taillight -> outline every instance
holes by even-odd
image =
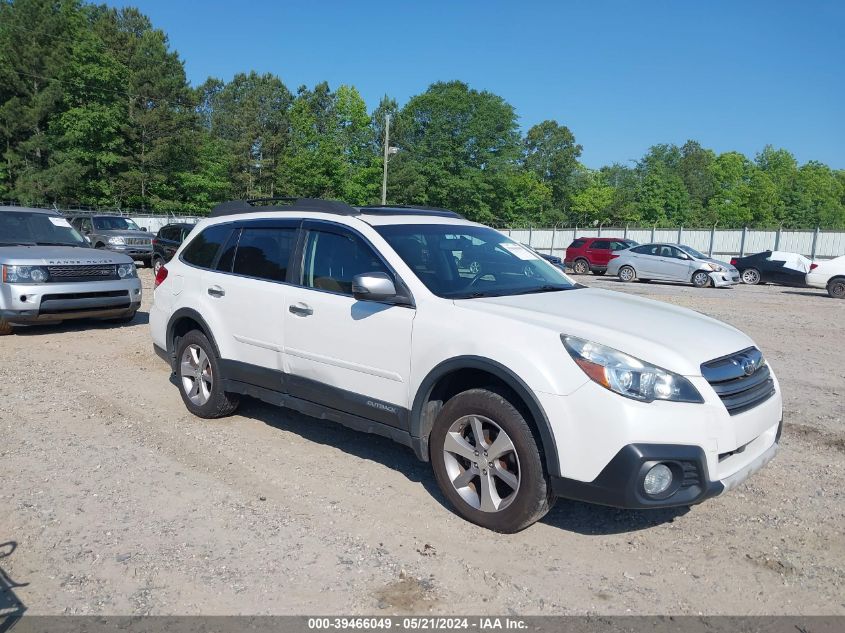
[[[737,258],[731,258],[730,260],[730,264],[733,266],[736,266]]]
[[[152,238],[151,243],[152,246],[156,246],[157,244],[157,238],[153,237],[155,238]]]
[[[818,267],[818,264],[814,263],[812,263],[811,262],[809,270],[810,268],[810,272],[811,271]]]
[[[163,283],[166,279],[168,275],[168,271],[163,264],[159,269],[156,275],[154,283],[154,289]]]

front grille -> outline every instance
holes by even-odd
[[[142,246],[151,246],[151,238],[136,238],[128,237],[124,239],[126,245]]]
[[[82,312],[107,309],[125,309],[130,307],[130,299],[128,290],[121,290],[117,291],[92,292],[84,293],[46,294],[42,297],[39,314],[52,314]]]
[[[55,282],[73,282],[96,281],[111,280],[118,279],[116,265],[112,264],[80,265],[56,266],[48,266],[49,280]]]
[[[701,365],[702,374],[723,402],[730,415],[735,415],[751,409],[771,397],[775,393],[774,383],[769,369],[760,351],[753,347],[737,353],[710,361]]]

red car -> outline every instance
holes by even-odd
[[[576,239],[567,247],[564,263],[577,274],[585,274],[589,272],[599,275],[605,274],[613,252],[627,249],[639,243],[629,239],[614,237],[585,237]]]

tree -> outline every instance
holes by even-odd
[[[572,211],[574,215],[582,225],[600,223],[614,219],[610,209],[614,198],[615,190],[607,181],[604,174],[599,171],[587,171],[586,176],[588,184],[575,194],[572,199]]]
[[[578,165],[578,160],[582,151],[581,145],[576,144],[574,136],[568,127],[551,120],[547,120],[530,128],[524,140],[524,166],[537,175],[539,179],[551,189],[555,208],[564,215],[573,195],[571,179]]]

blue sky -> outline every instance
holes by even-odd
[[[397,99],[400,105],[435,81],[457,79],[502,96],[516,108],[523,129],[545,119],[554,119],[570,127],[584,148],[582,162],[591,167],[637,159],[654,143],[682,143],[690,137],[719,152],[737,150],[752,156],[768,143],[791,150],[801,163],[817,159],[836,168],[845,168],[845,1],[770,1],[552,2],[447,1],[407,2],[310,0],[299,2],[265,1],[109,0],[110,5],[135,5],[169,35],[171,44],[184,60],[189,79],[195,86],[211,75],[227,80],[240,71],[273,72],[292,89],[326,80],[333,86],[353,84],[372,109],[384,93]]]

